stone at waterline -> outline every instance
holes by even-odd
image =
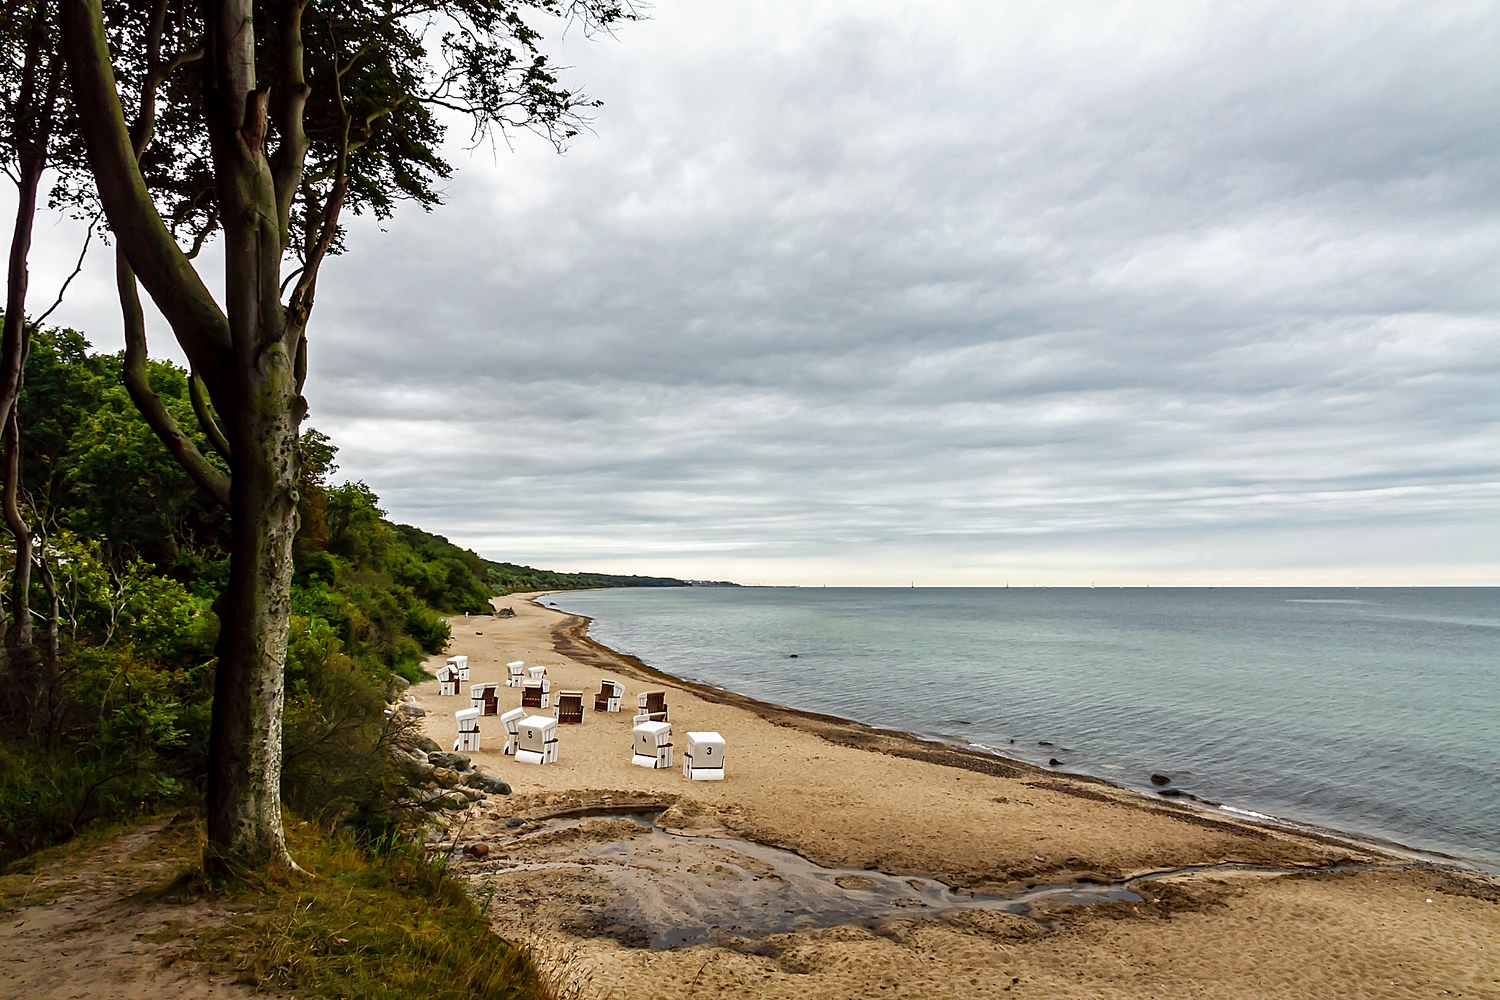
[[[1158,794],[1165,797],[1178,797],[1186,795],[1181,789],[1171,788],[1158,790]]]
[[[1049,759],[1049,766],[1056,767],[1060,766],[1062,762],[1055,757]]]
[[[1039,741],[1037,745],[1041,747],[1052,747],[1055,745],[1049,741]]]
[[[1157,773],[1153,773],[1150,777],[1150,782],[1156,786],[1164,786],[1170,784],[1172,779],[1168,776]]]

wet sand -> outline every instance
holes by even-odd
[[[1489,878],[1413,864],[1363,846],[1220,818],[1199,808],[829,717],[794,711],[666,677],[587,639],[584,620],[511,596],[496,600],[516,618],[456,618],[451,652],[469,655],[472,682],[503,682],[507,660],[546,665],[553,690],[585,690],[585,724],[559,727],[558,763],[537,767],[506,758],[498,718],[482,719],[483,749],[472,757],[516,789],[454,824],[456,847],[483,841],[490,852],[459,861],[503,934],[564,957],[581,996],[1121,996],[1500,996],[1500,891]],[[726,781],[688,782],[677,769],[654,771],[630,765],[630,733],[637,691],[666,689],[677,754],[690,730],[717,730],[727,739]],[[451,713],[468,698],[442,698],[431,681],[413,690],[429,711],[427,731],[444,746],[455,738]],[[593,694],[608,676],[628,689],[621,714],[593,713]],[[519,705],[520,691],[501,686],[501,711]],[[1124,884],[1139,875],[1176,871],[1167,878]]]

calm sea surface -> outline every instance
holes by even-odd
[[[1170,774],[1174,786],[1227,806],[1446,853],[1500,872],[1500,588],[1410,589],[680,589],[612,590],[558,594],[545,600],[594,619],[590,636],[667,672],[780,704],[991,749],[1039,764],[1056,757],[1064,768],[1147,790],[1151,773]]]

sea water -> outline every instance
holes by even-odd
[[[546,601],[593,619],[590,636],[666,672],[784,705],[995,751],[1153,792],[1152,774],[1170,777],[1171,785],[1221,807],[1386,840],[1500,871],[1500,588],[1406,589],[922,589],[674,588],[591,591],[553,595]]]

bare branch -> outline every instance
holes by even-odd
[[[52,305],[38,317],[31,321],[33,326],[40,327],[51,314],[61,305],[68,287],[81,271],[97,225],[102,217],[102,213],[97,213],[89,222],[84,243],[74,269],[62,284]]]

